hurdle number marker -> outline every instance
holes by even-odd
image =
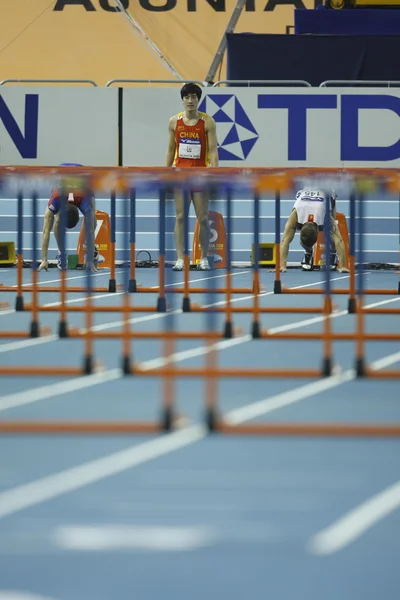
[[[96,241],[99,232],[102,226],[104,221],[102,220],[97,220],[97,223],[94,236]]]

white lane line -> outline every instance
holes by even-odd
[[[299,289],[303,289],[316,286],[317,285],[321,286],[325,284],[325,280],[314,282],[308,284],[304,284],[292,287],[293,290]],[[253,295],[248,295],[246,296],[242,296],[238,298],[233,298],[230,303],[246,300],[253,300]],[[217,302],[208,305],[204,305],[204,307],[218,306],[226,304],[226,299],[221,301]],[[331,281],[336,281],[346,279],[350,277],[347,275],[336,277],[331,279]],[[263,292],[259,294],[259,297],[262,297],[276,294],[272,291],[268,292]],[[289,296],[289,294],[285,294],[285,296]]]
[[[0,412],[21,406],[73,392],[87,388],[123,377],[120,369],[115,368],[101,373],[94,374],[80,378],[76,378],[58,383],[54,383],[28,390],[0,397]]]
[[[48,343],[59,340],[59,336],[55,334],[44,336],[37,338],[21,340],[0,345],[0,353],[4,353],[26,348],[39,345]]]
[[[375,370],[380,370],[390,366],[399,361],[400,361],[400,352],[382,358],[375,361],[370,365],[370,369]]]
[[[61,278],[57,278],[59,279],[37,281],[39,282],[37,284],[38,286],[43,285],[47,285],[51,283],[59,283],[61,282]],[[87,278],[87,274],[82,274],[84,275],[74,276],[68,276],[68,281]],[[110,273],[108,272],[100,272],[98,273],[93,273],[92,275],[93,277],[97,277],[105,275],[110,275]],[[32,286],[32,282],[23,284],[23,287]],[[17,284],[10,287],[17,288]]]
[[[157,313],[138,318],[133,318],[128,321],[132,324],[156,319],[164,318],[167,316],[166,313]],[[92,329],[95,331],[101,331],[118,327],[123,325],[125,322],[120,320],[96,326]],[[239,296],[235,298],[232,298],[231,303],[236,303],[251,299],[254,297],[251,295]],[[323,284],[325,281],[320,281],[309,284],[297,286],[292,289],[300,289]],[[223,300],[202,306],[209,308],[209,307],[225,305],[227,300]],[[275,295],[273,291],[260,293],[259,297]],[[181,309],[177,309],[169,312],[173,315],[182,313]],[[340,277],[335,279],[339,279],[348,278],[348,276]],[[347,314],[346,310],[343,314]]]
[[[257,418],[279,408],[281,408],[310,397],[356,379],[357,375],[354,369],[349,369],[337,375],[309,383],[305,385],[259,401],[230,411],[225,416],[228,424],[235,425]],[[371,370],[378,371],[390,366],[400,361],[400,352],[396,352],[374,362],[369,366]]]
[[[55,334],[41,338],[23,340],[4,344],[0,344],[0,353],[5,352],[13,351],[54,341],[60,339]],[[157,313],[138,317],[132,317],[129,321],[130,324],[134,324],[153,320],[166,318],[167,313]],[[123,325],[125,321],[120,320],[103,324],[92,327],[92,331],[103,331],[115,328]],[[237,298],[232,299],[232,303],[239,302],[252,298],[254,296],[240,296]],[[302,286],[298,286],[293,289],[300,289],[303,287],[307,287],[324,284],[324,281],[320,281]],[[220,301],[207,305],[207,307],[224,305],[227,301]],[[182,309],[176,309],[168,314],[178,314],[182,313]],[[264,296],[273,295],[275,292],[265,292],[259,295]],[[200,278],[193,281],[205,281],[213,277]],[[1,314],[10,314],[16,312],[13,310]],[[113,293],[109,295],[115,296],[121,293]],[[53,307],[54,303],[44,305]],[[68,300],[67,303],[73,302],[75,300]],[[242,274],[247,271],[235,273]],[[340,277],[336,279],[342,279],[347,277]],[[85,300],[85,297],[79,300]],[[153,286],[155,289],[157,286]]]
[[[386,517],[396,510],[400,508],[400,481],[397,482],[375,495],[365,501],[351,510],[328,527],[322,530],[312,537],[308,545],[308,550],[313,554],[321,556],[331,555],[343,549],[353,543],[374,526]]]
[[[350,369],[339,374],[304,385],[277,395],[230,411],[225,417],[229,424],[234,425],[251,420],[268,413],[274,410],[279,409],[333,388],[355,379],[357,377],[354,369]],[[372,363],[369,368],[376,371],[381,370],[400,361],[400,352],[396,352]]]
[[[56,384],[52,384],[0,397],[0,412],[46,399],[66,394],[72,391],[76,391],[111,380],[118,379],[123,377],[120,369],[111,369],[99,374],[95,374],[85,378],[77,378]],[[217,342],[210,346],[204,345],[172,354],[169,358],[159,357],[141,363],[141,368],[145,370],[162,367],[171,362],[176,363],[207,354],[210,350],[221,350],[252,341],[252,336],[248,334]],[[313,319],[309,319],[268,329],[270,335],[307,326],[321,321],[325,318],[321,316]],[[348,313],[344,311],[330,315],[332,319]],[[139,317],[136,321],[153,319],[154,315],[150,315],[145,317]],[[383,368],[390,365],[383,362],[387,359],[382,359],[375,364],[379,364],[382,360],[382,366],[377,368]],[[156,315],[159,319],[166,314],[161,313]],[[344,373],[339,377],[345,377]],[[330,378],[322,381],[330,381]]]
[[[0,353],[13,351],[43,344],[59,340],[58,336],[54,334],[34,339],[30,339],[22,340],[0,344]],[[130,325],[156,319],[165,318],[167,313],[157,313],[139,317],[134,317],[129,320]],[[124,321],[115,321],[91,327],[91,331],[102,331],[124,325]],[[114,293],[109,293],[100,295],[96,295],[95,300],[111,296],[112,297],[123,295],[125,292],[118,292]],[[66,300],[66,304],[71,304],[85,301],[87,297],[78,297],[80,298]],[[226,276],[224,275],[215,276],[193,279],[192,283]],[[60,305],[60,301],[44,304],[45,307]],[[15,309],[0,313],[3,315],[16,313]],[[179,309],[171,312],[177,315],[183,311]],[[169,286],[182,285],[182,282],[168,284]],[[247,273],[247,271],[240,271],[234,274],[237,275]],[[159,286],[152,286],[153,290]]]
[[[56,279],[43,281],[38,282],[38,286],[43,285],[47,285],[51,283],[60,283],[62,279]],[[2,311],[1,314],[2,316],[7,315],[14,314],[17,312],[14,308],[10,310]],[[87,278],[87,275],[83,275],[79,276],[68,276],[68,282],[72,280],[78,279]],[[93,277],[96,277],[104,275],[109,275],[109,273],[99,272],[101,273],[93,273]],[[31,282],[29,283],[23,284],[23,287],[29,286],[33,284]],[[10,286],[16,289],[18,285],[14,285]],[[51,306],[54,304],[47,304],[44,306]],[[13,293],[12,291],[8,293]],[[82,300],[86,298],[82,298]],[[58,292],[53,292],[56,293]]]
[[[76,490],[127,470],[195,443],[206,436],[205,426],[196,425],[183,430],[159,437],[98,459],[86,462],[80,465],[14,488],[0,494],[0,518],[12,515],[27,508]]]
[[[0,494],[0,518],[4,518],[22,511],[26,509],[108,478],[155,459],[196,443],[207,437],[207,429],[202,425],[193,425],[186,428],[106,456],[79,465],[13,488]],[[299,394],[299,398],[293,395],[292,402],[297,402],[318,393],[312,383],[293,391],[294,394]],[[323,379],[326,385],[333,379],[336,385],[344,384],[343,377]],[[276,406],[265,406],[263,414],[276,410],[282,406]],[[243,414],[241,420],[236,422],[245,422],[248,417]],[[400,352],[391,358],[398,360]],[[304,387],[310,389],[307,396],[304,391]],[[268,399],[273,402],[274,397]],[[282,404],[287,406],[287,401]],[[228,418],[233,413],[228,413]]]
[[[388,304],[394,302],[396,302],[400,300],[400,296],[394,298],[392,298],[385,301],[376,302],[368,305],[368,308],[371,308],[379,306],[384,304]]]
[[[286,325],[287,329],[295,329],[319,323],[325,318],[323,317],[313,317],[306,320],[301,321],[297,324],[292,324]],[[400,300],[400,297],[397,298],[384,300],[370,304],[364,306],[364,308],[371,308],[380,306],[395,302]],[[349,314],[347,310],[342,311],[338,311],[331,314],[329,318],[334,319],[338,317],[344,316]],[[273,331],[268,329],[269,333],[273,333]],[[286,330],[282,327],[281,332]]]
[[[236,425],[256,418],[278,409],[282,408],[343,384],[356,378],[356,374],[354,370],[348,370],[340,374],[324,379],[318,380],[309,384],[289,390],[269,398],[229,411],[224,417],[227,423],[231,425]]]
[[[77,391],[106,381],[123,377],[120,369],[111,369],[84,379],[78,378],[62,382],[11,394],[4,396],[0,396],[0,412],[45,399],[63,395],[72,391]],[[176,363],[203,355],[212,350],[221,350],[251,341],[252,337],[249,334],[217,342],[210,347],[206,345],[199,346],[195,348],[175,353],[168,359],[159,357],[141,363],[141,367],[145,370],[162,367],[170,362]],[[14,342],[0,346],[0,353],[51,341],[58,340],[58,336],[50,336],[46,338],[40,338],[32,340]],[[271,334],[290,329],[308,325],[310,320],[302,321],[269,329]],[[166,317],[164,312],[136,318],[130,320],[131,324]],[[107,329],[122,324],[122,321],[96,326],[91,329],[95,331]],[[109,379],[101,379],[108,374]],[[179,314],[182,310],[172,311]],[[334,316],[341,316],[340,312]],[[273,294],[272,291],[266,294]],[[237,301],[242,299],[237,297]]]

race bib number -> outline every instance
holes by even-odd
[[[306,201],[324,202],[324,195],[321,191],[317,190],[316,191],[312,190],[302,190],[296,197],[301,199],[299,200]]]
[[[201,155],[201,145],[200,140],[188,139],[181,139],[179,145],[179,149],[178,153],[180,158],[193,159],[200,159]]]

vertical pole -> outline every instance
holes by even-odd
[[[130,202],[126,194],[123,199],[123,212],[124,216],[123,221],[124,225],[123,234],[123,270],[124,284],[123,307],[123,322],[122,345],[122,369],[124,374],[127,375],[131,373],[131,349],[130,326],[130,268],[129,264],[130,256],[130,235],[131,231],[129,215],[129,206]]]
[[[67,191],[63,188],[60,192],[60,242],[61,264],[61,276],[60,299],[60,311],[59,334],[60,339],[68,336],[66,309],[66,286],[67,272],[66,249],[66,223],[67,201]]]
[[[332,348],[331,325],[331,319],[330,317],[332,309],[331,292],[331,281],[330,260],[327,258],[330,256],[331,240],[331,226],[332,221],[330,196],[330,192],[325,191],[325,210],[324,227],[325,249],[325,282],[324,309],[324,313],[323,349],[323,357],[322,374],[325,376],[330,376],[332,371]]]
[[[163,378],[163,394],[162,417],[161,428],[166,431],[173,429],[175,418],[176,382],[175,368],[173,357],[175,352],[176,342],[174,337],[175,327],[175,308],[177,295],[173,293],[169,295],[169,302],[170,306],[167,311],[164,321],[164,337],[162,344],[164,362],[166,374]],[[166,285],[169,283],[172,275],[171,269],[165,269]],[[165,212],[171,204],[165,205]]]
[[[215,340],[208,338],[206,340],[207,349],[205,365],[205,396],[206,424],[210,432],[217,428],[217,364],[218,357],[216,347]],[[206,320],[205,325],[206,334],[216,331],[216,312],[214,308],[215,299],[216,295],[215,290],[216,282],[214,278],[210,282],[209,291],[207,295],[207,308],[205,316]]]
[[[275,272],[274,293],[281,293],[282,289],[280,275],[280,266],[281,268],[280,259],[280,219],[281,221],[280,208],[281,194],[278,188],[275,193],[275,245],[276,265]]]
[[[93,305],[92,300],[92,271],[90,267],[94,251],[94,241],[93,237],[89,231],[88,223],[87,222],[85,227],[86,245],[86,291],[85,320],[85,349],[83,373],[88,374],[92,374],[94,366],[93,355],[93,334],[92,330],[93,324],[93,316],[92,309]]]
[[[166,372],[163,381],[163,405],[162,422],[161,426],[164,431],[169,431],[173,428],[175,417],[174,410],[176,389],[175,382],[175,366],[173,361],[173,357],[175,350],[175,341],[174,337],[175,325],[173,310],[168,310],[165,320],[165,324],[163,346],[163,354]],[[171,300],[174,307],[175,294],[173,294]]]
[[[254,233],[254,263],[253,270],[254,268],[253,279],[253,312],[252,335],[253,338],[260,338],[259,305],[259,295],[260,291],[259,272],[259,222],[260,208],[259,210],[260,202],[259,193],[257,189],[254,194],[254,217],[253,221]]]
[[[183,312],[189,312],[191,309],[190,303],[189,288],[189,272],[190,268],[189,245],[189,209],[190,193],[187,185],[185,182],[183,192],[184,214],[184,290],[182,308]]]
[[[231,304],[232,296],[232,245],[231,247],[232,239],[232,191],[231,186],[228,185],[226,195],[227,204],[226,219],[227,230],[226,237],[226,255],[227,259],[226,274],[226,318],[224,330],[224,338],[232,338],[233,334],[232,321],[232,308]]]
[[[398,204],[399,212],[398,218],[399,230],[399,269],[398,273],[400,274],[400,194],[399,192],[398,200],[399,200]],[[399,279],[398,288],[398,294],[400,294],[400,281]]]
[[[133,188],[131,188],[130,193],[130,269],[129,292],[133,293],[137,291],[136,271],[136,190]]]
[[[24,311],[23,286],[23,196],[22,192],[19,192],[17,198],[17,293],[15,307],[15,311]]]
[[[116,286],[115,263],[115,254],[116,232],[116,194],[115,190],[113,190],[110,197],[111,211],[110,218],[111,238],[110,242],[111,246],[111,253],[110,251],[111,259],[111,264],[109,286],[109,292],[111,293],[116,292]]]
[[[39,337],[38,307],[38,297],[37,274],[37,201],[38,197],[35,190],[32,195],[32,318],[30,332],[30,337],[35,338]]]
[[[349,248],[350,284],[350,296],[348,302],[348,313],[355,313],[357,309],[355,282],[355,273],[356,263],[355,259],[356,247],[355,241],[356,229],[356,198],[355,191],[352,189],[350,196],[350,225]]]
[[[360,193],[358,196],[358,217],[357,221],[358,227],[358,251],[357,262],[359,267],[358,280],[358,291],[356,340],[356,372],[358,377],[365,376],[365,357],[364,340],[365,318],[363,310],[364,306],[364,238],[363,240],[364,232],[364,196]]]
[[[166,312],[165,282],[165,265],[166,243],[166,193],[165,184],[162,183],[159,189],[159,295],[157,303],[157,312]]]

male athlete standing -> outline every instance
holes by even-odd
[[[170,167],[174,166],[178,168],[209,167],[218,167],[218,151],[215,119],[204,113],[198,111],[198,106],[202,93],[201,87],[193,83],[186,83],[180,91],[184,111],[170,118],[169,123],[169,130],[168,147],[166,157],[166,166]],[[209,243],[208,196],[204,191],[192,190],[190,199],[193,203],[199,226],[199,240],[201,249],[200,270],[206,270],[210,269],[207,257]],[[174,233],[177,253],[177,260],[173,268],[175,270],[183,270],[184,264],[183,258],[184,224],[184,200],[182,192],[175,190],[176,221]]]

